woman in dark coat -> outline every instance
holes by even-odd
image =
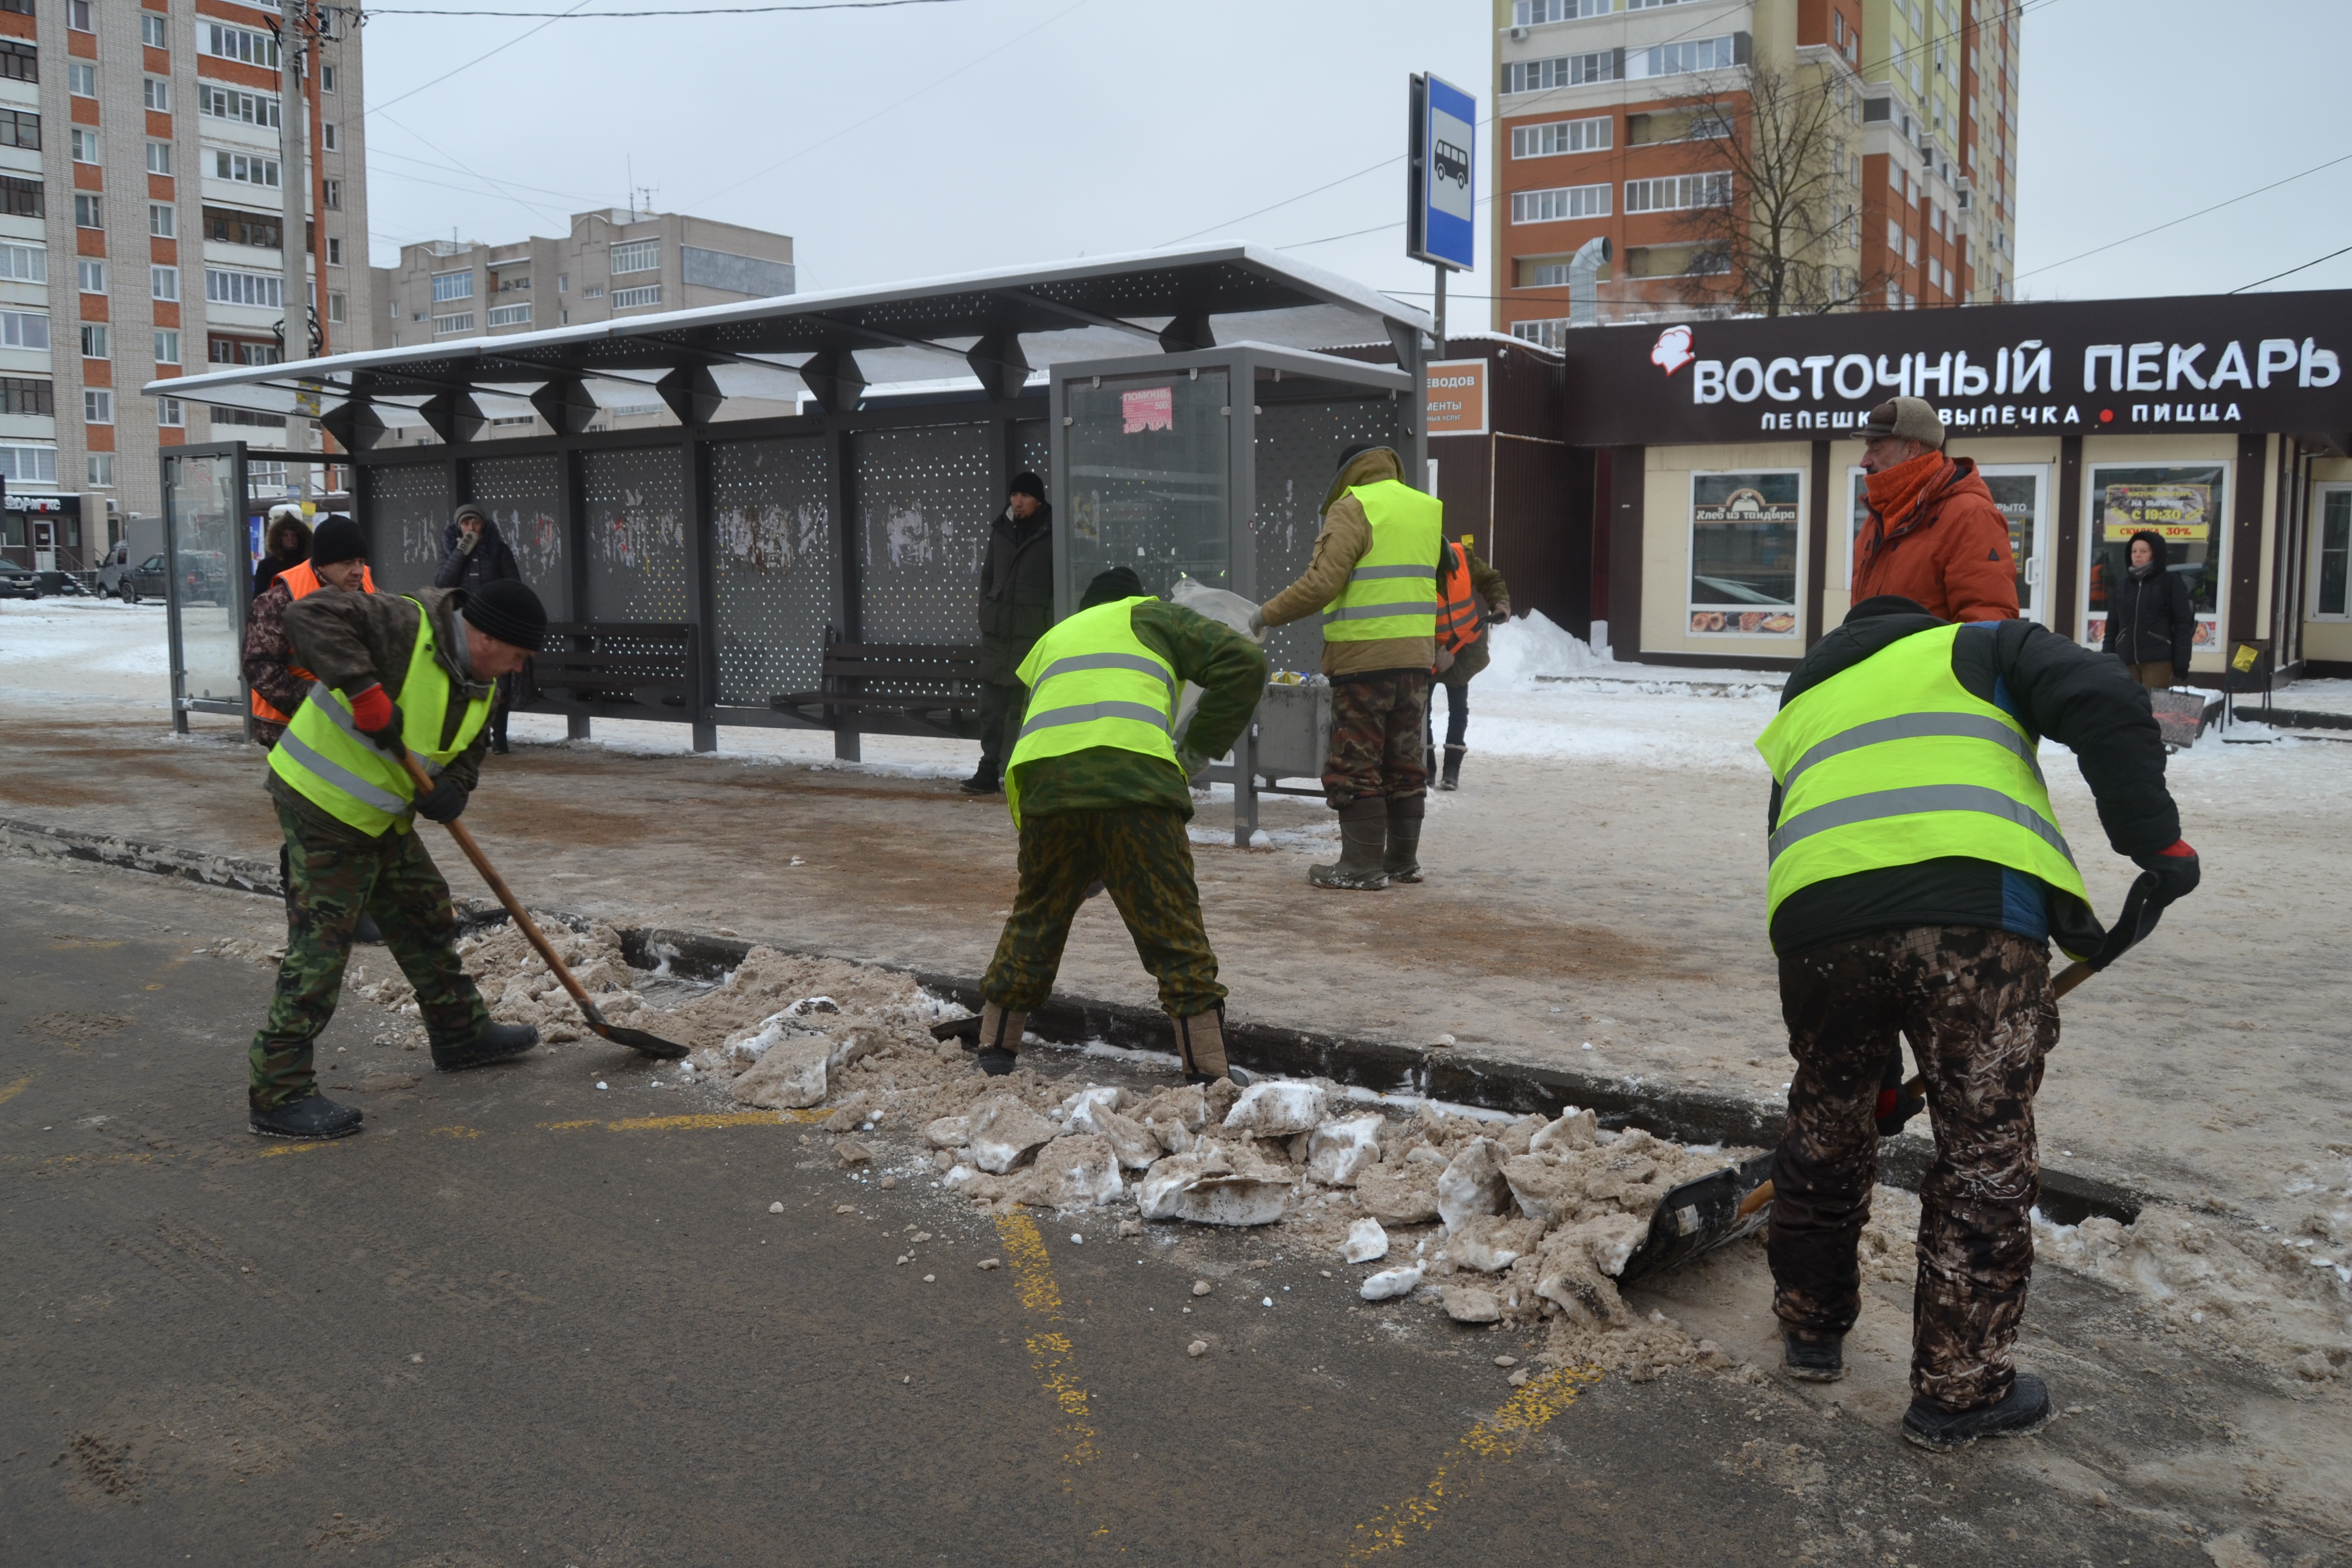
[[[464,588],[472,592],[499,580],[522,581],[517,557],[485,509],[473,503],[459,505],[451,522],[445,528],[441,557],[434,582],[436,588]],[[509,752],[508,722],[517,678],[504,675],[497,679],[498,699],[488,722],[493,752],[502,754]]]
[[[313,531],[297,507],[288,505],[272,508],[264,541],[265,555],[255,566],[251,600],[257,601],[280,573],[308,560]]]
[[[2128,545],[2128,569],[2123,576],[2110,580],[2103,648],[2123,658],[2145,688],[2162,689],[2187,676],[2193,645],[2195,620],[2185,577],[2167,569],[2165,542],[2156,531],[2144,530],[2133,534]]]

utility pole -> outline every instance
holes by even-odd
[[[279,101],[281,218],[282,310],[281,346],[288,361],[310,358],[310,287],[306,234],[308,179],[302,55],[308,0],[283,0],[278,30],[281,89]],[[311,447],[309,420],[299,408],[287,421],[286,446],[289,453],[306,453]]]

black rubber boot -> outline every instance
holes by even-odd
[[[315,1092],[307,1097],[273,1109],[249,1107],[249,1130],[261,1136],[300,1141],[324,1141],[359,1132],[364,1115],[360,1110],[338,1104]]]
[[[1347,890],[1379,890],[1387,888],[1389,878],[1383,868],[1388,831],[1388,807],[1384,798],[1353,799],[1338,808],[1342,845],[1340,858],[1335,864],[1310,866],[1309,880],[1316,887]]]
[[[961,782],[959,787],[962,793],[974,795],[984,795],[1001,793],[1001,785],[997,773],[983,767],[968,779]]]
[[[1408,797],[1392,797],[1387,802],[1386,832],[1383,868],[1391,882],[1414,884],[1423,879],[1416,853],[1425,815],[1426,796],[1418,795]]]
[[[431,1053],[436,1068],[444,1071],[460,1071],[483,1067],[520,1056],[538,1044],[540,1036],[534,1026],[490,1023],[474,1041],[457,1046],[432,1045]]]
[[[1461,766],[1466,749],[1466,745],[1448,743],[1444,748],[1442,775],[1434,787],[1450,793],[1458,789]]]
[[[1801,1339],[1784,1329],[1784,1368],[1791,1377],[1802,1381],[1826,1383],[1842,1380],[1844,1371],[1842,1353],[1842,1338],[1822,1341]]]
[[[1943,1453],[1965,1447],[1980,1439],[2030,1435],[2044,1428],[2051,1418],[2051,1405],[2046,1386],[2038,1376],[2019,1373],[2009,1394],[1998,1404],[1965,1412],[1950,1412],[1916,1397],[1902,1420],[1902,1436],[1916,1446]]]

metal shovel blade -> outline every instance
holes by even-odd
[[[1742,1215],[1741,1201],[1770,1177],[1774,1155],[1769,1151],[1742,1163],[1684,1183],[1668,1191],[1654,1214],[1647,1237],[1631,1257],[1618,1277],[1620,1285],[1628,1285],[1754,1232],[1769,1220],[1769,1202]]]
[[[602,1037],[655,1058],[665,1059],[677,1059],[688,1056],[688,1047],[640,1030],[613,1025],[606,1021],[597,1007],[583,998],[577,1002],[593,1031]]]

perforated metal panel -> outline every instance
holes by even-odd
[[[381,592],[405,593],[430,586],[438,565],[441,530],[449,519],[452,504],[446,466],[437,462],[373,466],[368,471],[366,495],[371,537],[371,574]]]
[[[762,706],[773,695],[816,689],[826,626],[838,619],[840,574],[832,507],[835,493],[831,438],[817,437],[714,444],[709,447],[718,647],[719,702]]]
[[[1050,422],[1045,419],[1015,420],[1013,425],[1014,448],[1013,473],[1032,472],[1043,477],[1048,475],[1050,460]],[[1055,499],[1048,496],[1049,502]]]
[[[1309,563],[1320,522],[1322,501],[1334,477],[1338,455],[1360,441],[1406,442],[1401,428],[1404,406],[1381,393],[1343,396],[1299,396],[1306,388],[1295,377],[1279,384],[1259,382],[1255,454],[1255,507],[1253,521],[1256,595],[1263,603],[1296,581]],[[1322,640],[1318,616],[1274,630],[1266,646],[1273,668],[1311,672],[1319,669]],[[1406,474],[1406,482],[1421,488],[1423,476]]]
[[[1003,507],[989,451],[991,426],[974,424],[860,432],[854,437],[861,605],[861,640],[870,643],[921,643],[968,646],[977,641],[976,598],[980,569],[992,520]]]
[[[468,466],[469,499],[485,508],[514,552],[524,581],[535,590],[552,621],[571,621],[571,592],[560,491],[561,458],[554,454],[479,459]]]
[[[671,447],[587,453],[583,459],[586,610],[589,620],[680,622],[689,619],[682,453]]]

